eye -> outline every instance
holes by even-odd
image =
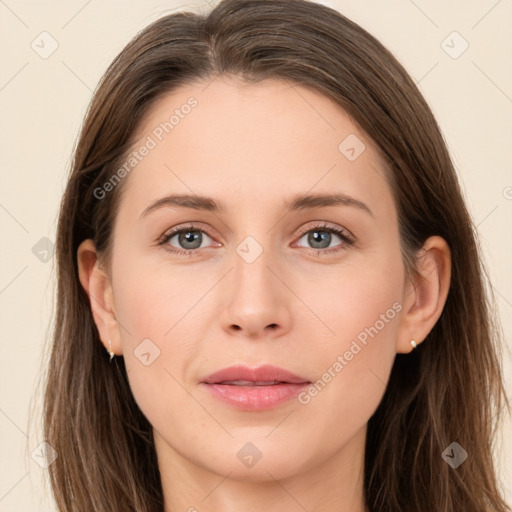
[[[305,243],[312,245],[309,249],[314,251],[315,254],[322,254],[340,251],[349,246],[354,245],[355,241],[349,232],[346,230],[337,226],[326,224],[326,223],[312,227],[308,226],[301,228],[301,234],[306,233],[297,241],[305,240]],[[338,237],[342,242],[333,247],[329,245],[331,244]]]
[[[188,255],[190,256],[196,253],[197,249],[204,248],[203,242],[207,239],[211,239],[207,232],[192,225],[188,225],[173,229],[173,230],[163,235],[157,244],[161,245],[165,245],[166,249],[174,253]],[[178,248],[170,242],[174,239],[176,239],[174,243],[178,245]]]
[[[355,244],[355,240],[349,232],[343,228],[333,225],[324,223],[320,225],[302,227],[299,231],[302,236],[298,241],[298,247],[305,247],[299,244],[304,239],[306,243],[311,245],[308,249],[315,254],[326,254],[340,251]],[[166,250],[176,254],[192,256],[198,252],[198,250],[208,247],[208,239],[213,240],[211,236],[203,229],[191,224],[192,225],[179,226],[164,234],[158,242],[158,245],[164,246]],[[330,244],[340,238],[341,242],[333,247]],[[223,245],[214,241],[217,247]]]

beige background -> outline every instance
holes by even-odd
[[[136,32],[163,15],[183,7],[205,11],[207,3],[140,1],[132,2],[88,0],[33,2],[18,0],[0,0],[0,39],[2,46],[2,63],[0,67],[1,153],[0,221],[3,246],[1,253],[0,303],[3,337],[0,364],[0,512],[55,511],[43,484],[47,472],[37,464],[37,447],[43,440],[38,427],[41,411],[37,385],[43,373],[44,340],[52,313],[55,262],[50,253],[44,262],[44,236],[54,241],[58,204],[62,193],[74,143],[93,89],[113,58]],[[396,55],[417,82],[438,119],[455,161],[471,212],[478,226],[497,297],[505,333],[510,348],[512,329],[512,273],[510,264],[512,211],[512,30],[512,2],[508,0],[386,0],[336,0],[321,2],[336,8],[374,34]],[[512,438],[509,434],[496,458],[508,501],[512,503]],[[510,352],[505,352],[504,366],[508,392],[512,391],[512,368]],[[52,38],[59,44],[54,54],[42,59],[40,53],[51,49]],[[470,46],[457,58],[453,58],[466,44]],[[503,432],[512,433],[510,421]],[[37,258],[32,249],[36,243],[39,249]],[[35,420],[29,425],[29,412]]]

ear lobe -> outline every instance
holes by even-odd
[[[451,274],[451,256],[449,247],[445,240],[438,236],[429,237],[418,254],[416,274],[413,280],[408,282],[404,295],[404,308],[397,341],[397,353],[406,353],[412,350],[411,340],[414,339],[418,345],[425,339],[434,326],[441,315],[445,305],[449,289]]]
[[[108,350],[111,341],[113,353],[122,354],[118,325],[116,319],[114,300],[112,289],[109,277],[100,262],[94,243],[90,238],[82,242],[77,251],[77,258],[80,281],[89,298],[92,314],[103,344]]]

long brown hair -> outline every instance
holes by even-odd
[[[74,153],[72,167],[61,205],[56,245],[58,276],[57,306],[44,400],[44,432],[46,441],[60,454],[49,470],[51,485],[60,512],[111,511],[163,512],[163,494],[150,425],[133,400],[122,356],[110,365],[92,316],[89,300],[78,279],[77,248],[84,239],[92,238],[100,255],[108,261],[112,243],[112,231],[123,182],[99,201],[94,191],[108,181],[123,162],[141,120],[158,98],[185,83],[231,73],[249,82],[278,78],[314,89],[338,103],[376,144],[385,160],[399,216],[402,254],[407,272],[414,272],[416,252],[430,235],[439,235],[448,242],[452,257],[452,281],[444,311],[425,341],[410,355],[397,354],[385,395],[368,425],[364,477],[365,498],[370,512],[455,512],[510,511],[500,494],[492,452],[502,410],[507,403],[500,360],[501,332],[495,316],[495,304],[481,258],[476,229],[468,213],[446,145],[428,105],[403,67],[374,37],[336,11],[306,0],[224,0],[208,14],[180,13],[164,16],[139,33],[112,62],[94,93]],[[468,458],[456,470],[446,463],[441,453],[454,441],[468,451]]]

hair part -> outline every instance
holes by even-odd
[[[467,210],[446,145],[432,112],[406,71],[385,47],[358,25],[328,7],[305,0],[223,0],[208,14],[178,13],[162,17],[137,34],[108,67],[93,96],[75,148],[71,171],[60,209],[56,246],[58,274],[57,306],[44,403],[44,435],[60,456],[49,468],[50,482],[60,512],[111,511],[113,505],[126,512],[163,512],[163,494],[150,424],[138,407],[130,390],[123,358],[117,357],[111,365],[99,339],[87,296],[78,279],[77,248],[84,239],[92,238],[105,266],[109,265],[113,241],[112,232],[126,179],[99,201],[93,191],[107,181],[124,161],[144,117],[159,98],[188,83],[228,74],[253,83],[272,77],[311,88],[338,103],[376,145],[383,159],[397,209],[404,268],[412,276],[418,252],[429,235],[439,235],[447,241],[452,255],[452,280],[444,311],[425,341],[410,355],[397,354],[385,395],[368,423],[364,480],[365,498],[370,511],[464,512],[511,511],[501,497],[490,449],[506,399],[499,354],[501,336],[486,272],[481,260],[476,229]],[[441,458],[441,452],[455,440],[470,453],[468,459],[455,471]]]

